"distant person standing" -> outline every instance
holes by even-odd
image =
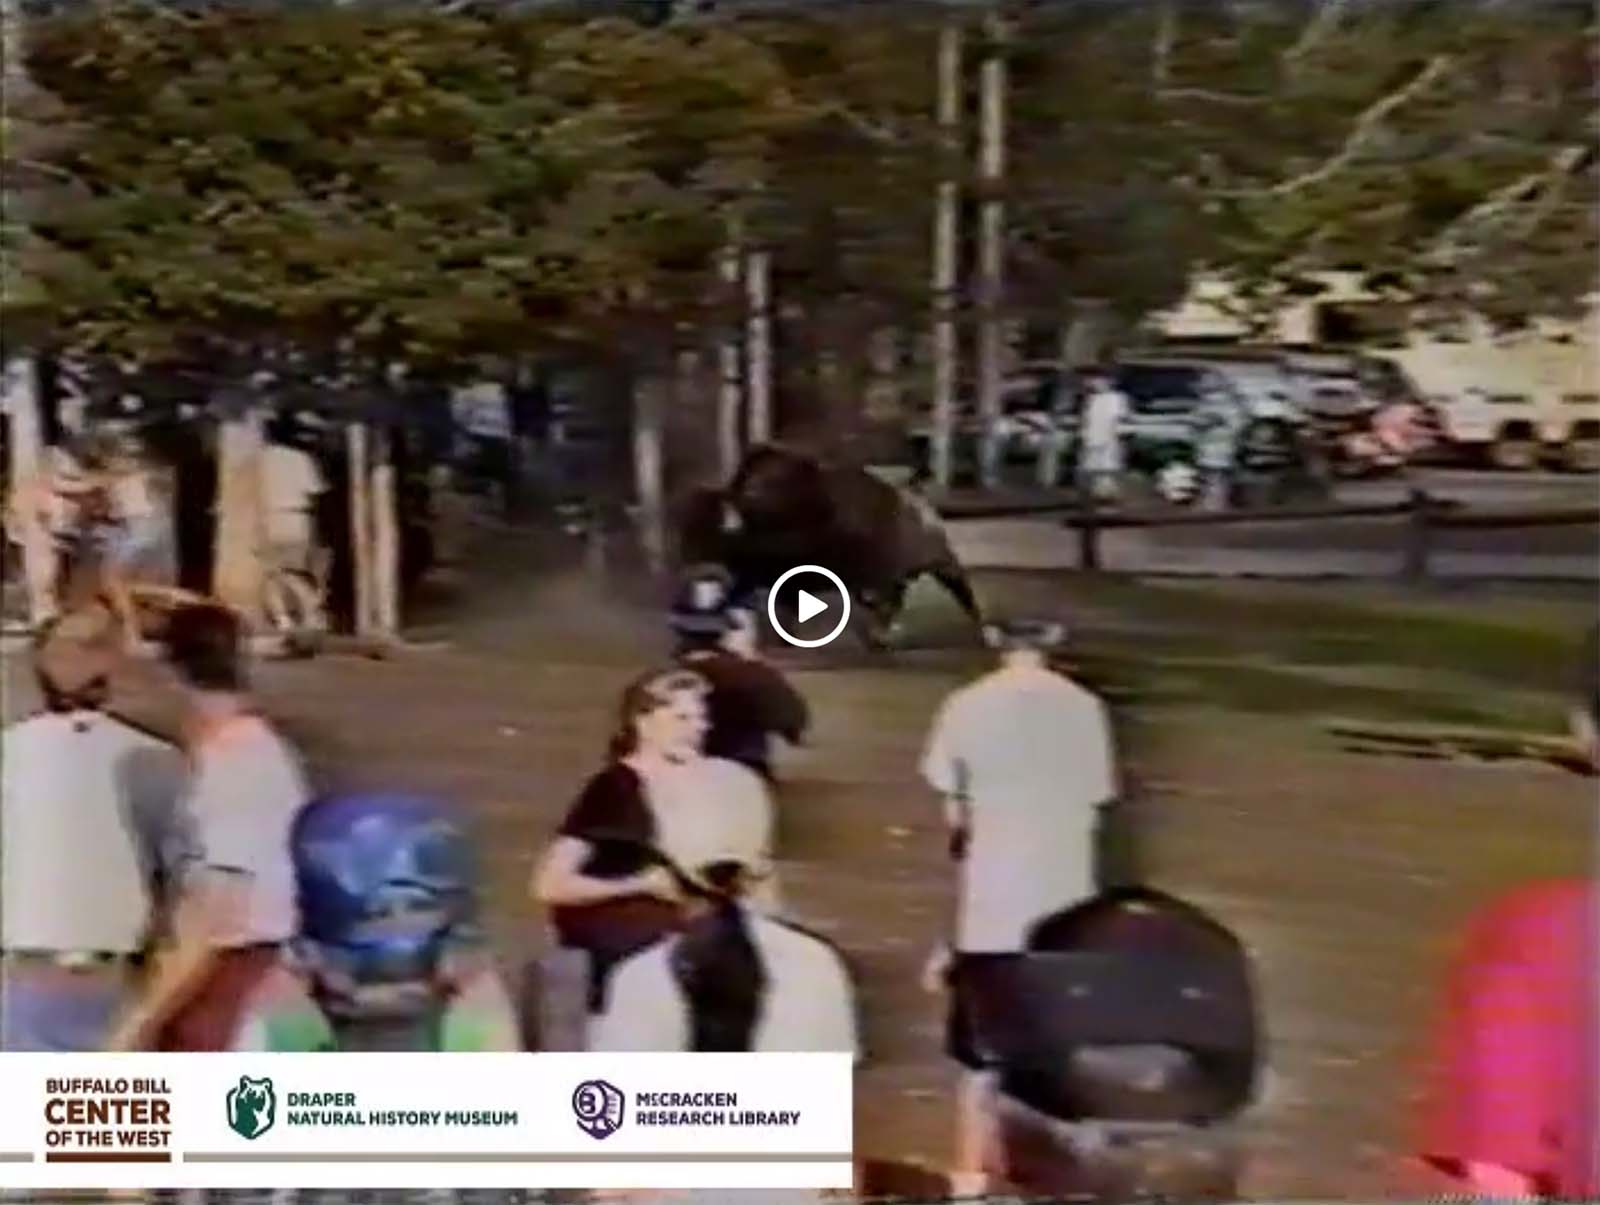
[[[229,1050],[251,995],[278,966],[299,921],[295,871],[290,848],[291,829],[310,794],[299,758],[253,707],[248,699],[242,627],[236,615],[224,607],[206,604],[183,607],[173,613],[168,632],[168,655],[186,700],[185,740],[191,768],[180,816],[183,832],[178,893],[169,946],[160,953],[145,994],[118,1027],[108,1046],[115,1050],[154,1048],[173,1051]]]
[[[108,597],[122,624],[126,640],[131,648],[142,647],[131,587],[143,582],[168,582],[174,575],[174,552],[169,519],[157,494],[154,470],[144,452],[130,437],[109,442],[103,481],[109,502],[111,522],[107,529],[106,585]]]
[[[952,957],[957,973],[963,960],[1021,951],[1031,926],[1040,918],[1091,896],[1096,891],[1094,854],[1101,813],[1117,794],[1117,776],[1110,720],[1101,699],[1051,668],[1048,659],[1064,635],[1060,623],[1017,619],[986,630],[1002,662],[996,670],[954,693],[944,702],[933,725],[920,768],[926,781],[944,797],[952,852],[961,869]],[[958,1175],[980,1175],[978,1141],[981,1084],[968,1076],[958,1108]],[[967,1020],[952,1012],[950,1041],[953,1057],[966,1062]],[[950,959],[936,954],[934,970]]]
[[[1196,463],[1200,476],[1200,506],[1205,510],[1219,512],[1227,510],[1232,502],[1234,472],[1237,464],[1238,445],[1246,415],[1239,401],[1223,385],[1211,383],[1202,387],[1201,401],[1195,412]]]
[[[1117,388],[1108,374],[1096,371],[1087,378],[1088,389],[1082,415],[1079,466],[1080,485],[1094,500],[1114,500],[1119,492],[1124,463],[1121,428],[1129,408],[1128,397]]]
[[[7,1051],[99,1051],[134,992],[135,963],[156,929],[162,848],[184,771],[177,749],[104,713],[118,646],[106,624],[77,615],[61,618],[42,632],[34,653],[34,669],[44,701],[43,712],[6,728],[0,806],[0,1049]]]
[[[769,781],[775,778],[772,762],[775,745],[780,739],[795,747],[802,743],[810,721],[806,702],[781,673],[758,658],[753,639],[752,615],[732,605],[732,577],[718,566],[704,566],[687,572],[675,599],[668,621],[678,642],[677,661],[704,677],[711,687],[707,701],[709,724],[703,747],[707,756],[740,762]]]
[[[318,497],[327,491],[328,484],[309,450],[300,423],[282,415],[272,424],[261,457],[265,550],[272,567],[299,573],[311,573],[316,546],[316,510]]]
[[[498,381],[485,379],[455,390],[451,398],[451,414],[457,429],[466,437],[477,472],[498,489],[503,512],[509,517],[517,505],[517,476],[516,451],[510,401],[505,386]]]

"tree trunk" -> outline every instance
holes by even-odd
[[[36,364],[32,359],[18,359],[5,367],[5,412],[9,421],[9,467],[11,495],[6,501],[8,523],[16,526],[8,536],[21,550],[29,627],[38,628],[54,615],[57,604],[55,589],[55,558],[44,510],[43,445]]]
[[[350,544],[352,569],[354,630],[358,637],[371,636],[374,626],[372,549],[369,494],[371,482],[368,449],[368,430],[363,423],[350,423],[346,428],[350,518]]]
[[[718,348],[721,377],[718,402],[717,421],[718,450],[721,471],[724,479],[731,477],[737,467],[741,452],[740,405],[742,396],[738,334],[739,324],[730,317],[723,322]],[[727,303],[731,308],[738,294],[741,260],[737,227],[730,224],[728,240],[722,252],[719,268]]]
[[[1000,189],[1005,169],[1005,143],[1006,67],[1004,44],[1007,24],[997,8],[986,17],[986,43],[981,75],[981,110],[979,176],[984,191],[980,214],[978,299],[980,304],[978,354],[979,415],[981,428],[980,477],[985,488],[997,485],[1000,465],[999,427],[1002,414],[1002,365],[1005,352],[1005,339],[1001,311],[1003,286],[1004,212]]]
[[[254,624],[260,619],[263,576],[261,557],[263,529],[262,494],[260,477],[263,442],[261,410],[252,404],[241,413],[225,415],[219,423],[213,594]]]
[[[373,625],[375,634],[386,640],[398,639],[400,629],[400,556],[396,480],[390,434],[384,428],[374,428],[371,434],[373,468],[371,476],[370,511],[372,575]]]
[[[959,155],[962,64],[962,31],[956,18],[948,18],[940,33],[938,61],[938,118],[949,163],[946,176],[938,184],[932,270],[934,313],[933,348],[933,410],[929,452],[931,476],[938,487],[949,487],[952,476],[952,455],[958,347],[955,321],[958,251],[958,184],[955,175],[955,159]]]
[[[747,373],[748,440],[751,445],[770,442],[773,433],[770,304],[770,254],[764,250],[752,251],[746,262],[747,311]]]
[[[662,380],[650,375],[641,375],[633,385],[632,455],[639,538],[649,572],[658,575],[665,571],[667,542],[665,526],[666,511],[664,493]]]

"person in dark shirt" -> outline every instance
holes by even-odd
[[[952,1196],[1016,1195],[1091,1203],[1160,1200],[1187,1205],[1235,1200],[1248,1153],[1240,1117],[1255,1098],[1262,1054],[1254,977],[1248,952],[1235,935],[1208,914],[1180,899],[1148,887],[1119,887],[1043,917],[1030,928],[1023,951],[985,955],[953,968],[946,985],[952,997],[951,1056],[981,1079],[981,1090],[958,1105],[977,1166],[957,1167],[948,1178]]]
[[[603,1005],[605,980],[612,966],[672,931],[681,919],[682,885],[671,867],[696,865],[699,852],[708,843],[741,838],[770,851],[772,836],[772,807],[763,781],[745,766],[703,753],[708,683],[698,674],[676,667],[641,676],[625,692],[608,765],[588,781],[536,867],[530,887],[534,900],[547,908],[560,945],[589,956],[589,1010],[596,1011]],[[776,881],[768,876],[762,901],[776,907]]]
[[[701,566],[686,573],[670,613],[670,625],[678,643],[676,660],[709,681],[711,689],[707,702],[710,726],[705,741],[706,755],[739,762],[771,782],[775,777],[772,766],[773,738],[780,737],[793,747],[801,744],[810,723],[806,701],[780,673],[754,655],[752,617],[733,605],[732,578],[717,566]]]

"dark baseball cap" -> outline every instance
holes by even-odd
[[[975,1048],[982,1063],[1000,1074],[1002,1094],[1057,1120],[1128,1120],[1206,1123],[1231,1117],[1250,1100],[1260,1047],[1254,995],[1246,953],[1233,935],[1190,904],[1146,888],[1109,891],[1041,922],[1030,935],[1029,949],[1020,955],[977,962],[955,978],[973,1025]]]
[[[731,575],[719,565],[702,565],[688,570],[680,580],[669,614],[669,623],[674,631],[686,635],[720,635],[734,628]]]

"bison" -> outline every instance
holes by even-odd
[[[835,571],[869,622],[865,634],[870,644],[881,645],[890,637],[910,584],[922,574],[932,575],[977,625],[982,619],[971,585],[953,553],[937,514],[923,500],[858,468],[829,466],[802,452],[763,445],[748,451],[726,488],[700,490],[688,501],[680,528],[680,554],[686,563],[708,562],[723,565],[733,577],[735,596],[747,601],[797,564],[817,564]]]

